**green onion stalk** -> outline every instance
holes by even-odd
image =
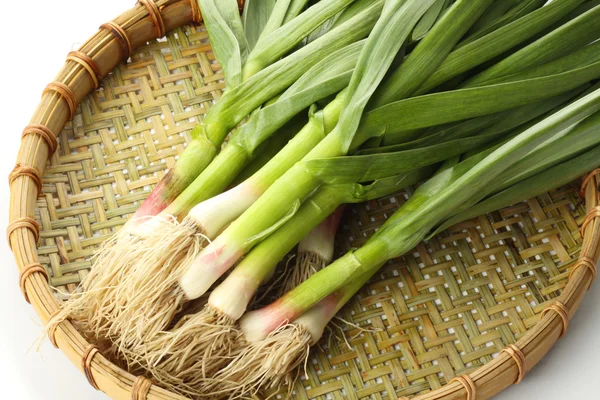
[[[210,163],[217,153],[227,134],[253,110],[279,93],[336,46],[330,46],[328,51],[322,48],[314,52],[315,48],[323,47],[321,43],[295,52],[296,58],[289,71],[281,70],[282,62],[275,62],[288,52],[306,36],[324,22],[351,4],[355,0],[327,0],[321,1],[287,23],[270,32],[244,57],[248,45],[244,41],[232,21],[241,23],[238,11],[236,16],[224,11],[237,10],[236,2],[228,0],[200,0],[200,4],[211,41],[225,74],[228,89],[223,96],[208,112],[201,123],[191,132],[192,140],[181,155],[177,163],[165,176],[134,215],[130,222],[132,226],[165,209]]]
[[[206,391],[206,387],[218,370],[226,365],[231,357],[238,352],[243,342],[238,341],[239,335],[236,322],[244,313],[261,284],[265,282],[288,252],[321,224],[326,223],[324,234],[319,231],[319,238],[325,235],[329,245],[334,234],[334,227],[339,221],[340,205],[365,201],[387,195],[423,180],[434,172],[430,166],[406,173],[382,179],[369,184],[348,183],[335,185],[324,185],[306,201],[302,205],[294,216],[250,252],[224,281],[211,293],[207,304],[202,311],[188,317],[185,322],[170,330],[158,333],[155,338],[132,350],[128,355],[128,361],[145,369],[163,386],[189,396],[196,397],[213,393]],[[333,252],[328,247],[326,256]],[[237,295],[231,296],[233,289]]]
[[[330,69],[336,73],[324,74],[320,85],[311,89],[310,81],[300,78],[326,59],[342,52],[348,46],[367,36],[378,15],[372,6],[369,11],[332,29],[319,38],[267,67],[235,86],[229,88],[221,98],[208,112],[203,122],[194,129],[192,141],[165,182],[169,182],[169,193],[178,192],[196,177],[197,173],[209,165],[227,134],[244,118],[259,106],[279,95],[292,84],[291,94],[280,103],[260,110],[256,119],[270,112],[274,115],[273,108],[289,109],[292,104],[296,113],[323,96],[328,96],[346,86],[350,75],[348,70]],[[51,322],[49,327],[67,317],[82,321],[81,329],[89,333],[90,337],[101,339],[117,335],[126,330],[128,336],[139,338],[144,334],[135,325],[135,320],[123,327],[118,324],[121,313],[131,310],[128,299],[132,298],[128,291],[137,277],[132,272],[143,274],[139,269],[140,261],[152,257],[145,246],[140,245],[143,224],[132,229],[124,229],[104,244],[93,260],[94,267],[82,285],[82,290],[67,303],[63,311]],[[244,156],[236,153],[233,144],[225,154],[229,154],[231,166],[220,172],[224,183],[216,183],[212,186],[208,185],[212,195],[220,192],[245,165]],[[304,24],[318,24],[327,15],[332,16],[341,10],[349,1],[327,0],[313,6],[329,10],[322,17],[308,19],[302,14],[287,24],[293,26]],[[268,128],[263,132],[257,131],[253,133],[243,125],[235,136],[247,140],[247,158],[251,159],[256,148],[277,129]],[[283,51],[282,46],[285,42],[290,50],[300,39],[292,37],[283,39],[277,44],[278,54]],[[351,71],[351,55],[340,64]],[[279,117],[273,127],[282,126],[287,120]],[[176,192],[171,189],[173,181],[178,181]],[[180,170],[186,173],[185,184],[181,179]],[[287,115],[288,120],[295,115],[288,110]],[[147,318],[154,319],[153,313],[147,313]],[[259,58],[266,66],[268,61]],[[215,183],[214,174],[210,181]],[[261,127],[260,122],[253,125]],[[161,201],[161,207],[167,203]],[[152,199],[149,204],[157,202]]]
[[[509,83],[428,95],[395,102],[377,109],[366,114],[351,146],[356,147],[371,136],[402,132],[406,128],[420,128],[501,111],[571,91],[600,75],[600,63],[594,64],[559,74]],[[333,152],[343,146],[335,129],[307,156],[284,175],[285,180],[278,180],[239,218],[200,253],[180,280],[180,284],[190,299],[205,292],[219,276],[223,273],[264,235],[270,233],[269,228],[276,224],[278,220],[294,212],[294,203],[300,201],[321,182],[306,171],[306,164],[312,159],[344,155]]]
[[[179,280],[180,294],[190,299],[198,297],[208,290],[216,280],[240,259],[248,251],[275,230],[295,213],[302,202],[306,198],[319,186],[319,180],[312,176],[305,168],[305,160],[341,156],[348,152],[354,134],[358,128],[362,112],[374,91],[385,75],[400,47],[418,20],[433,2],[431,1],[408,2],[398,1],[388,1],[381,15],[363,48],[346,93],[343,108],[338,122],[333,131],[317,144],[301,162],[297,163],[276,181],[238,218],[221,234],[206,247],[187,268]]]
[[[188,214],[183,225],[195,227],[195,231],[202,233],[211,239],[229,223],[240,215],[263,194],[271,184],[316,146],[333,128],[337,123],[345,100],[346,89],[321,111],[311,115],[309,123],[304,127],[292,142],[287,146],[263,168],[251,177],[231,190],[210,199],[212,181],[204,178],[211,172],[215,178],[214,171],[219,170],[219,182],[228,181],[222,177],[233,164],[226,159],[227,163],[213,163],[207,172],[199,177],[187,190],[162,213],[167,221],[171,215],[179,216]],[[390,100],[408,96],[411,91],[404,90],[402,82],[406,85],[414,85],[418,80],[411,71],[432,72],[468,28],[469,21],[475,20],[489,4],[489,0],[479,0],[475,2],[460,1],[448,11],[447,16],[431,33],[432,37],[424,39],[422,44],[415,50],[415,54],[388,79],[390,89],[381,92],[380,96]],[[369,4],[357,15],[364,21],[364,13],[380,12],[383,2]],[[236,147],[232,145],[233,140],[224,151],[235,151]],[[156,232],[161,231],[150,225],[149,230]],[[456,18],[460,18],[463,23],[455,24]],[[348,21],[355,21],[356,15]],[[457,25],[462,28],[456,30]],[[189,207],[201,203],[193,208]]]
[[[200,232],[210,237],[223,228],[225,224],[237,216],[236,212],[229,200],[232,196],[221,192],[251,164],[260,165],[257,171],[232,191],[243,193],[253,180],[261,180],[252,176],[268,175],[273,169],[271,160],[277,156],[278,152],[273,150],[287,151],[288,163],[292,163],[308,151],[302,148],[309,149],[328,132],[336,121],[340,102],[351,75],[364,41],[360,40],[330,54],[308,71],[285,92],[274,101],[252,114],[248,122],[234,132],[223,150],[207,168],[155,219],[143,224],[141,230],[143,237],[150,233],[160,231],[154,225],[173,219],[181,220],[188,214],[198,216],[191,222]],[[309,111],[309,121],[302,129],[297,122],[288,123],[289,119],[303,120],[298,114],[316,102],[338,92],[337,99],[323,110],[319,110],[313,105]],[[205,220],[201,207],[193,208],[199,203],[207,209],[206,199],[210,204],[219,205],[215,212],[222,221]],[[363,19],[363,28],[358,31],[367,34],[378,12],[377,7],[371,7],[371,18]],[[274,148],[265,153],[265,144]],[[288,122],[287,129],[277,130]],[[292,136],[284,130],[293,131]],[[275,142],[273,146],[267,143],[269,141]],[[289,142],[284,146],[286,137]]]
[[[227,193],[231,202],[239,205],[246,197],[251,199],[240,209],[244,211],[251,205],[256,209],[264,208],[270,201],[260,200],[264,202],[262,206],[257,206],[255,203],[258,197],[255,193],[262,194],[264,190],[268,188],[271,192],[271,197],[280,197],[277,193],[281,193],[281,189],[271,189],[271,183],[275,180],[271,178],[268,180],[264,177],[260,177],[260,172],[238,187]],[[416,56],[408,58],[406,62],[414,69],[433,68],[444,60],[440,55],[440,43],[434,40],[423,40],[419,45],[429,47],[429,52],[424,51],[420,53],[416,50]],[[325,155],[342,155],[345,151],[339,147],[345,147],[340,141],[344,135],[341,133],[344,129],[336,126],[337,131],[336,135],[328,134],[324,140],[319,139],[318,145],[306,158],[319,158]],[[274,226],[283,218],[284,219],[286,213],[284,209],[286,200],[290,204],[294,204],[294,199],[290,200],[295,193],[290,192],[289,196],[282,197],[280,202],[281,206],[277,208],[279,211],[255,226],[253,233],[248,235],[258,241],[272,231]],[[476,2],[461,1],[456,3],[456,10],[468,10],[468,13],[462,14],[455,11],[449,15],[460,16],[464,15],[465,21],[473,20],[477,18],[477,12],[482,12],[490,3],[486,1]],[[188,218],[194,218],[198,219],[198,215],[208,218],[221,218],[223,213],[218,213],[214,212],[215,206],[210,204],[212,200],[202,203],[189,213]],[[285,160],[291,158],[287,156],[277,159],[282,153],[280,153],[271,161],[272,165],[283,165],[285,168],[277,168],[278,173],[270,175],[276,179],[280,177],[285,171],[289,171],[292,164],[284,164]],[[307,184],[299,185],[303,178],[305,181],[307,177],[303,177],[289,186],[296,187],[304,193],[295,199],[301,199],[310,193],[318,183],[314,181]],[[344,92],[344,98],[338,97],[334,103],[337,113],[341,113],[342,104],[358,104],[360,108],[360,101],[349,100],[348,90]],[[397,76],[401,79],[412,82],[416,78],[413,74],[405,73]],[[416,5],[411,3],[406,7],[421,8],[426,8],[427,4],[423,3]],[[458,41],[460,37],[464,32],[453,31],[454,41]],[[447,47],[445,54],[449,53],[452,45],[447,40],[441,43]],[[301,166],[297,166],[292,169],[299,175],[303,175]],[[288,172],[288,182],[295,178],[291,172]],[[238,256],[234,255],[227,261],[233,263]],[[324,114],[326,117],[334,113],[329,113],[326,106]],[[431,63],[423,63],[424,58],[435,61]],[[229,205],[226,210],[240,210]],[[229,202],[220,200],[218,204],[228,204]],[[346,115],[356,115],[356,112],[351,111]],[[235,228],[231,227],[227,231],[236,232]],[[253,188],[260,185],[261,190],[258,191]],[[206,253],[218,254],[208,249]],[[242,223],[238,220],[233,223],[238,225]],[[251,189],[244,189],[245,183]],[[337,122],[337,118],[331,118],[332,121]],[[293,154],[299,154],[294,148]],[[451,23],[444,20],[445,25]],[[267,186],[261,183],[267,181]],[[427,77],[420,77],[421,81]],[[406,72],[412,70],[405,68]],[[210,212],[206,211],[200,212],[203,210],[210,210]],[[221,236],[219,240],[225,239]],[[328,107],[333,107],[332,103]],[[257,183],[251,181],[255,179]],[[227,218],[228,222],[232,218]],[[243,191],[237,192],[243,188]],[[259,226],[263,227],[258,230]],[[441,34],[442,30],[438,30]],[[211,272],[211,276],[215,274]],[[247,214],[242,214],[242,217]],[[287,150],[284,148],[283,152]]]
[[[257,148],[256,155],[252,160],[236,177],[230,184],[229,189],[235,187],[251,177],[267,164],[275,155],[281,151],[285,146],[300,130],[308,121],[308,113],[305,115],[301,113],[278,131],[271,137]]]
[[[225,197],[221,196],[202,202],[191,211],[189,207],[204,199],[213,186],[223,185],[222,181],[231,181],[239,170],[234,174],[229,172],[236,164],[234,157],[223,158],[219,157],[166,209],[164,215],[184,215],[189,209],[188,216],[182,221],[183,229],[173,223],[163,224],[164,218],[155,218],[140,226],[138,231],[144,245],[134,249],[136,257],[130,257],[132,266],[118,269],[123,279],[103,304],[102,312],[97,312],[87,320],[93,321],[93,331],[111,339],[117,351],[123,353],[127,347],[132,348],[138,343],[144,342],[166,327],[185,301],[192,300],[179,287],[179,280],[193,256],[201,250],[205,242],[216,236],[228,222],[246,209],[268,188],[269,184],[281,176],[306,154],[313,151],[317,143],[322,143],[336,124],[338,117],[347,104],[357,104],[356,110],[363,108],[370,95],[360,99],[359,94],[349,99],[353,84],[350,79],[350,85],[335,98],[325,109],[313,113],[307,125],[264,167],[244,183],[229,191]],[[358,12],[316,39],[280,61],[293,60],[292,69],[302,62],[295,57],[307,49],[314,48],[332,53],[329,42],[333,40],[338,48],[355,42],[367,34],[378,19],[384,2],[370,2]],[[249,138],[251,144],[255,144],[253,135],[238,135],[242,138],[241,145],[234,134],[222,153],[239,154],[243,159],[245,140]],[[431,3],[427,2],[409,2],[404,13],[413,22]],[[255,236],[257,243],[273,231],[287,219],[280,216]],[[386,70],[381,69],[372,83],[368,79],[364,85],[370,93],[383,76]],[[230,93],[239,89],[279,63],[275,63],[234,88]],[[334,144],[324,145],[324,154],[329,154],[345,129],[339,127]],[[158,242],[148,240],[145,236],[154,232],[162,233],[162,239]],[[360,119],[360,112],[350,113],[354,118],[346,118],[352,126]],[[391,61],[397,49],[391,49],[386,56],[387,61]],[[396,37],[391,43],[398,48],[402,42]],[[303,189],[305,198],[311,191],[305,184]],[[403,25],[402,31],[409,31],[410,27]],[[170,236],[182,237],[182,240],[173,240]],[[168,230],[168,226],[176,226],[176,230]],[[149,246],[149,242],[162,245]],[[359,76],[365,75],[364,67]],[[362,55],[367,44],[363,44]],[[319,157],[318,151],[313,157]]]
[[[399,166],[406,168],[411,165],[415,167],[417,162],[425,162],[431,155],[444,154],[451,156],[457,153],[452,153],[452,148],[463,150],[479,146],[520,125],[540,115],[570,99],[582,91],[582,87],[580,86],[565,93],[520,109],[504,115],[504,121],[487,130],[483,131],[485,134],[434,145],[429,147],[405,150],[391,155],[382,157],[378,153],[376,158],[362,157],[343,157],[331,160],[312,160],[305,164],[305,168],[313,177],[317,177],[321,181],[336,182],[354,180],[359,176],[363,180],[374,179],[375,173],[382,168],[394,171]],[[583,74],[580,82],[591,78],[588,74]],[[222,310],[227,308],[220,304],[221,315],[228,315]],[[554,78],[552,86],[563,78],[559,79]],[[438,159],[429,159],[430,163],[438,162]],[[216,314],[217,307],[213,307],[212,312]],[[241,292],[244,288],[238,288],[236,292]],[[473,101],[474,104],[478,104],[482,101]],[[483,100],[485,96],[478,99]]]
[[[228,365],[215,375],[214,384],[231,393],[254,391],[261,387],[279,386],[288,372],[307,356],[308,345],[314,345],[321,336],[325,326],[341,306],[337,301],[343,298],[347,301],[359,288],[357,281],[362,283],[390,259],[397,257],[413,248],[437,225],[454,214],[461,204],[475,198],[479,200],[489,194],[489,186],[511,165],[537,153],[535,149],[547,142],[554,142],[564,131],[600,110],[600,89],[569,105],[499,146],[495,146],[442,171],[418,188],[410,199],[392,215],[376,233],[360,248],[344,255],[271,304],[261,309],[247,313],[239,323],[245,339],[251,344],[230,361]],[[564,163],[572,165],[568,169],[571,176],[574,170],[582,171],[582,157],[587,156],[587,170],[599,164],[589,156],[598,152],[597,145],[580,156]],[[589,124],[597,124],[597,119],[593,119]],[[551,184],[546,176],[545,185]]]

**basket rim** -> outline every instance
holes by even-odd
[[[135,6],[101,27],[78,51],[69,54],[55,81],[47,87],[29,125],[25,128],[17,159],[17,165],[10,178],[10,212],[7,238],[14,255],[20,274],[20,285],[26,300],[31,304],[44,324],[61,308],[49,286],[47,273],[41,265],[36,252],[39,227],[33,218],[42,175],[46,163],[56,149],[57,135],[71,118],[77,105],[98,86],[99,79],[103,78],[136,48],[168,31],[192,23],[200,23],[202,18],[196,0],[145,0],[137,2]],[[583,243],[579,259],[572,268],[567,285],[557,299],[543,311],[539,322],[516,343],[508,346],[491,361],[469,374],[454,379],[442,387],[413,398],[420,400],[467,398],[489,398],[514,383],[519,383],[526,373],[535,366],[566,331],[569,319],[573,317],[595,276],[600,246],[600,215],[598,182],[600,169],[593,171],[584,178],[581,194],[585,201],[587,212],[582,228]],[[185,398],[152,384],[145,378],[135,376],[108,361],[95,346],[87,342],[68,320],[61,323],[49,336],[53,345],[63,351],[67,356],[84,374],[92,386],[114,399],[139,399],[168,400]]]

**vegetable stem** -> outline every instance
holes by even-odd
[[[497,148],[460,175],[453,177],[453,168],[444,171],[420,187],[410,199],[388,219],[380,229],[360,248],[343,256],[330,265],[315,274],[296,288],[272,304],[245,317],[249,319],[255,315],[262,320],[268,320],[271,326],[282,323],[284,319],[290,321],[336,290],[347,284],[358,275],[374,273],[382,263],[411,249],[422,240],[430,229],[448,216],[463,203],[479,193],[483,198],[486,194],[484,188],[508,167],[523,157],[545,139],[584,119],[600,109],[600,90],[596,90],[535,125]]]
[[[193,299],[201,295],[244,254],[273,230],[275,226],[294,214],[296,207],[313,191],[319,186],[320,182],[307,171],[303,163],[309,159],[333,157],[345,155],[349,149],[365,106],[390,66],[396,54],[414,26],[433,1],[405,2],[398,0],[387,2],[381,17],[377,22],[363,48],[349,85],[344,107],[337,125],[303,160],[291,168],[280,178],[243,214],[228,227],[223,233],[207,246],[191,264],[179,281],[181,287],[188,298]]]
[[[209,164],[216,155],[217,151],[230,131],[249,114],[258,107],[279,94],[319,61],[336,50],[364,38],[370,32],[380,13],[383,4],[376,2],[359,14],[284,58],[255,73],[248,79],[227,91],[210,109],[204,118],[203,122],[194,129],[192,142],[198,141],[198,143],[190,143],[179,159],[184,160],[179,168],[174,168],[172,173],[166,177],[167,181],[157,186],[158,193],[149,196],[150,205],[142,207],[136,219],[158,210],[162,210],[191,184]]]
[[[233,189],[213,197],[208,197],[209,193],[203,191],[203,185],[210,179],[201,179],[198,186],[191,186],[184,193],[189,192],[191,196],[181,199],[184,208],[192,204],[200,203],[189,211],[189,215],[209,233],[218,233],[229,223],[246,211],[274,182],[315,147],[331,130],[337,121],[343,104],[344,90],[338,96],[323,109],[316,112],[312,111],[308,122],[290,142],[257,172],[248,179]],[[208,176],[217,180],[224,179],[218,167],[208,172]],[[209,200],[202,202],[198,200],[208,198]]]

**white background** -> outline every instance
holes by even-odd
[[[0,176],[6,177],[13,168],[22,130],[26,126],[46,84],[52,81],[65,59],[68,52],[75,49],[97,30],[99,25],[113,18],[134,4],[133,0],[105,0],[101,1],[81,0],[33,0],[29,1],[12,1],[3,5],[2,30],[5,36],[0,65],[0,93],[2,130],[0,150]],[[46,342],[39,353],[28,349],[39,335],[40,327],[35,313],[23,299],[18,287],[18,274],[12,255],[4,240],[0,240],[0,258],[4,266],[0,280],[0,381],[3,399],[30,400],[101,399],[108,398],[91,388],[83,376],[60,352]],[[500,400],[535,399],[599,399],[600,377],[600,282],[588,294],[573,321],[566,337],[562,339],[520,385],[511,387],[496,398]],[[9,196],[6,183],[0,181],[0,226],[5,229],[7,222]]]

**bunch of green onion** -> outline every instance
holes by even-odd
[[[600,136],[595,133],[600,121],[600,90],[595,82],[600,78],[600,4],[582,0],[525,1],[461,0],[322,0],[248,0],[240,18],[235,0],[199,0],[210,38],[228,87],[195,130],[184,153],[126,226],[101,249],[81,290],[51,324],[69,317],[96,342],[107,343],[114,358],[151,374],[159,384],[189,396],[234,397],[286,384],[289,374],[306,359],[308,348],[319,340],[327,323],[382,265],[408,251],[427,236],[466,219],[518,202],[566,183],[600,165]],[[332,262],[333,244],[343,205],[379,198],[425,181],[364,245]],[[276,266],[300,243],[296,270],[286,273],[279,299],[264,308],[247,312],[260,287],[277,273]],[[187,303],[206,297],[203,308],[177,321]]]

